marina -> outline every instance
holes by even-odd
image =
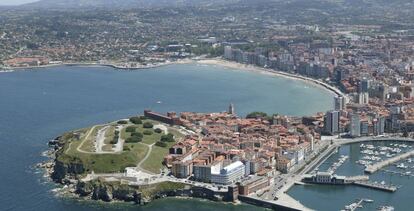
[[[392,164],[401,160],[406,159],[410,157],[414,156],[414,150],[407,152],[396,156],[380,162],[376,163],[372,165],[367,165],[364,171],[367,173],[372,174],[384,167]],[[403,163],[399,165],[396,167],[398,168],[406,169],[407,168]]]
[[[298,185],[292,188],[289,193],[303,203],[313,209],[320,210],[345,210],[344,207],[358,202],[354,198],[363,199],[368,198],[373,199],[373,203],[362,203],[362,207],[354,207],[353,210],[393,210],[394,208],[398,210],[406,210],[410,206],[406,203],[412,190],[414,166],[413,157],[408,157],[392,164],[384,167],[370,175],[365,175],[366,179],[360,178],[356,174],[364,173],[365,165],[360,164],[361,160],[373,164],[387,160],[391,157],[395,157],[411,151],[413,143],[405,141],[385,141],[362,141],[362,143],[352,143],[348,145],[341,145],[338,153],[332,154],[330,158],[326,159],[323,164],[319,165],[317,170],[320,172],[326,171],[339,161],[341,157],[350,156],[335,172],[336,175],[343,175],[344,178],[359,180],[353,183],[348,182],[343,185],[336,184],[320,185]],[[321,204],[313,203],[312,200],[316,200],[323,198],[333,202],[330,204]],[[329,194],[333,192],[340,194],[344,198],[335,198]],[[334,204],[342,204],[339,208]],[[315,169],[310,173],[315,173]],[[381,159],[375,158],[370,157],[378,157]],[[402,199],[397,201],[396,198]],[[301,197],[302,195],[308,198]]]
[[[338,168],[342,166],[349,157],[350,156],[343,155],[339,158],[338,162],[333,163],[331,167],[328,170],[329,173],[334,174]]]

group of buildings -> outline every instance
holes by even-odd
[[[195,132],[191,135],[187,135],[185,139],[175,144],[169,149],[169,153],[164,159],[164,164],[171,169],[171,174],[178,178],[187,178],[198,182],[211,183],[219,185],[231,185],[238,184],[240,192],[250,193],[269,185],[270,180],[278,171],[288,173],[296,164],[304,162],[305,158],[312,152],[315,144],[320,141],[319,125],[305,124],[302,118],[282,116],[247,118],[241,118],[236,116],[233,105],[229,105],[229,112],[213,113],[204,113],[182,112],[179,116],[173,115],[177,120],[174,124]],[[165,120],[167,124],[171,120],[160,114],[149,111],[145,111],[146,116],[160,120]]]
[[[403,133],[407,136],[414,132],[414,69],[414,41],[408,37],[397,33],[391,33],[387,35],[367,36],[360,36],[347,33],[333,33],[330,41],[323,40],[299,41],[292,40],[278,41],[284,47],[278,50],[261,47],[250,50],[242,50],[243,46],[239,44],[232,44],[224,47],[224,59],[248,65],[253,65],[267,68],[270,71],[282,71],[314,78],[336,87],[345,93],[346,97],[336,97],[334,104],[334,109],[325,113],[322,134],[329,135],[342,135],[346,134],[352,137],[367,136],[377,136],[386,133]]]

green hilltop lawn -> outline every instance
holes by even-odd
[[[102,125],[98,125],[88,128],[66,133],[60,138],[66,142],[63,148],[58,154],[57,160],[67,164],[71,163],[81,164],[85,170],[85,174],[93,171],[96,173],[110,173],[123,172],[126,167],[135,167],[146,157],[147,153],[150,153],[147,159],[142,163],[140,167],[148,171],[155,173],[159,173],[161,168],[163,167],[162,163],[164,156],[168,154],[168,149],[179,139],[184,136],[173,128],[166,126],[170,134],[174,135],[174,140],[162,141],[162,147],[155,144],[161,141],[162,137],[165,136],[164,131],[152,127],[161,123],[153,120],[149,120],[141,117],[139,122],[137,116],[128,120],[123,120]],[[98,131],[107,126],[105,134],[104,143],[101,154],[95,153],[95,142]],[[117,153],[113,152],[113,148],[119,137],[125,141],[122,151]],[[117,132],[116,128],[122,125],[122,129]],[[149,151],[152,145],[152,152]]]

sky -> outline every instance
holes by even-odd
[[[32,2],[39,1],[37,0],[0,0],[0,5],[18,5]]]

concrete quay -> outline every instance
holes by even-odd
[[[281,195],[276,201],[272,200],[264,200],[260,198],[256,197],[248,196],[243,196],[239,195],[238,199],[242,202],[246,203],[275,210],[288,211],[312,211],[312,210],[304,206],[294,199],[288,195],[286,194]]]
[[[414,156],[414,150],[407,152],[394,157],[388,159],[374,164],[373,165],[369,165],[365,168],[365,172],[370,174],[374,173],[382,168],[391,164],[407,158],[413,156]]]
[[[394,192],[398,189],[397,188],[396,186],[383,184],[370,182],[366,181],[357,181],[353,183],[355,185],[370,188],[385,191],[390,192]]]

